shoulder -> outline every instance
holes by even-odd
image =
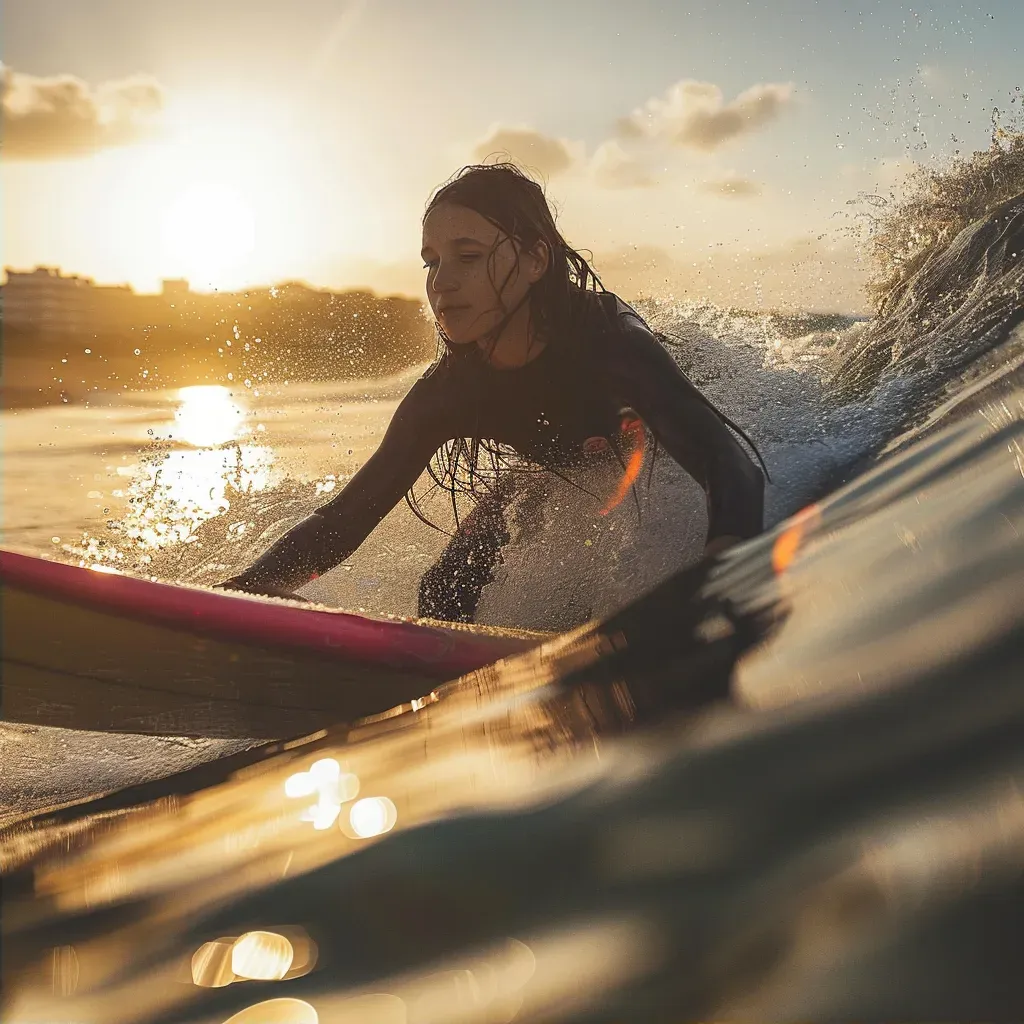
[[[408,394],[424,400],[435,397],[447,399],[453,391],[458,390],[466,375],[466,361],[459,352],[454,353],[446,349],[425,369]]]
[[[640,313],[616,294],[609,291],[603,292],[587,292],[579,297],[574,312],[574,319],[578,327],[587,333],[609,337],[617,337],[624,333],[643,334],[653,339],[655,335]]]
[[[616,330],[620,335],[624,335],[634,338],[640,337],[648,339],[652,342],[657,343],[657,336],[639,312],[617,295],[611,294],[609,304],[614,320]]]
[[[588,314],[589,326],[588,333],[591,350],[596,352],[616,373],[629,372],[630,368],[637,369],[635,362],[648,362],[652,359],[658,362],[663,358],[670,358],[653,330],[636,310],[615,293],[607,292],[595,295],[595,304]]]
[[[445,352],[428,367],[416,381],[399,404],[392,422],[409,426],[425,424],[447,419],[453,405],[454,397],[460,394],[449,356]]]

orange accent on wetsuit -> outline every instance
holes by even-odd
[[[623,438],[630,438],[632,450],[615,493],[600,511],[600,515],[607,515],[623,501],[640,474],[645,456],[646,433],[643,422],[635,416],[623,416],[620,433]]]

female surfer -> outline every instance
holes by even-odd
[[[482,587],[490,581],[507,533],[504,510],[515,489],[516,472],[541,467],[560,473],[609,456],[621,463],[620,498],[636,479],[648,433],[704,488],[708,509],[707,555],[762,531],[764,477],[731,433],[732,426],[689,381],[638,314],[603,286],[585,259],[561,236],[541,187],[511,163],[467,166],[431,197],[421,224],[426,290],[442,347],[439,357],[399,404],[379,447],[338,495],[287,532],[245,571],[220,585],[228,588],[283,597],[349,557],[404,494],[419,515],[412,487],[424,469],[451,493],[458,528],[439,560],[424,574],[419,591],[420,616],[471,622]],[[458,491],[472,492],[476,505],[459,525],[455,498]]]

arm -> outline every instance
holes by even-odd
[[[358,547],[415,482],[438,447],[446,440],[444,405],[435,401],[435,385],[427,376],[418,381],[398,407],[377,451],[372,455],[337,496],[301,521],[271,546],[260,558],[242,573],[220,584],[226,588],[283,597],[340,563]]]
[[[713,554],[738,541],[759,534],[763,528],[764,477],[730,431],[639,318],[629,311],[619,314],[621,330],[609,338],[611,368],[620,397],[634,408],[675,461],[698,482],[706,494],[708,515],[707,554]]]

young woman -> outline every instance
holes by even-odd
[[[660,445],[705,489],[708,513],[707,555],[762,531],[764,478],[730,431],[731,424],[690,383],[639,315],[602,285],[584,258],[561,238],[541,187],[512,164],[467,166],[432,196],[422,222],[427,295],[443,347],[440,356],[401,402],[378,449],[340,493],[280,538],[248,569],[221,586],[282,597],[349,557],[404,494],[418,511],[411,488],[425,469],[452,494],[469,491],[477,500],[442,555],[421,581],[419,611],[422,616],[471,622],[482,587],[490,580],[506,534],[504,510],[516,490],[516,477],[539,467],[560,473],[612,458],[622,465],[619,500],[636,478],[648,440]]]

